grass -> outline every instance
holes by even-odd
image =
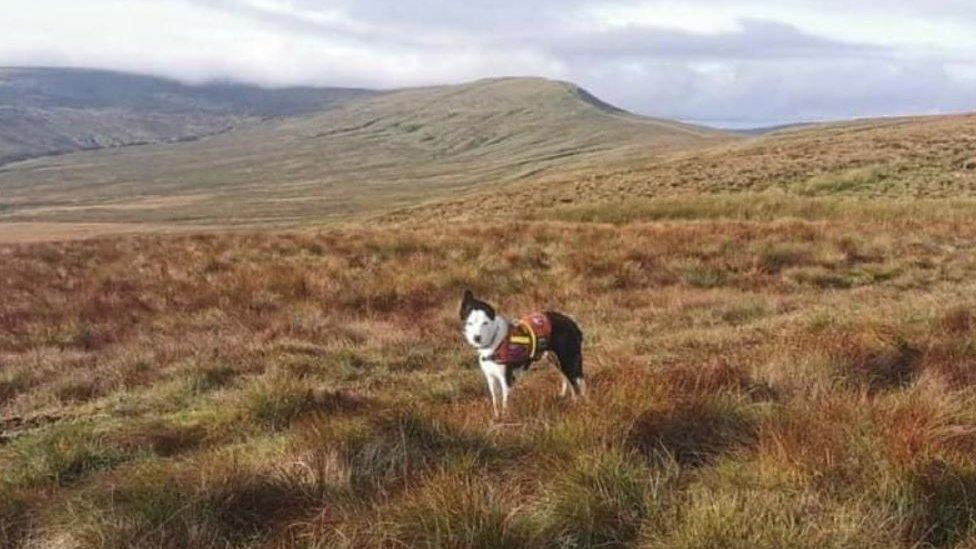
[[[840,172],[821,174],[812,177],[800,186],[797,192],[802,195],[814,196],[821,195],[832,195],[861,192],[866,192],[881,184],[888,175],[883,166],[867,166],[844,170]]]
[[[676,471],[668,468],[652,471],[642,467],[637,459],[618,452],[609,452],[602,455],[584,456],[549,487],[534,511],[539,538],[548,544],[575,547],[614,546],[634,543],[645,521],[650,521],[665,505],[664,498]]]
[[[494,484],[487,478],[478,479],[463,475],[438,475],[417,494],[408,496],[392,514],[390,531],[381,535],[388,538],[387,542],[414,547],[475,547],[479,548],[520,547],[532,543],[532,537],[524,523],[512,509],[514,501],[512,494]]]
[[[867,222],[898,224],[902,223],[951,220],[964,221],[976,213],[976,202],[967,198],[939,199],[907,199],[898,197],[866,200],[855,196],[844,197],[826,196],[798,196],[773,191],[760,193],[719,193],[708,195],[632,199],[622,204],[597,202],[580,205],[560,206],[530,215],[535,218],[546,220],[624,224],[638,222],[707,220],[780,221],[791,219],[810,221],[861,220]]]
[[[108,442],[104,434],[95,432],[89,425],[77,423],[60,423],[50,428],[19,438],[11,443],[9,450],[11,458],[4,471],[3,482],[16,486],[37,486],[47,484],[67,485],[99,470],[108,469],[135,457]]]
[[[515,218],[620,223],[664,220],[739,219],[771,221],[791,217],[809,220],[862,218],[871,221],[921,220],[944,215],[961,220],[972,215],[976,171],[967,168],[968,152],[975,146],[974,115],[851,122],[778,132],[737,142],[707,143],[675,152],[603,162],[581,169],[566,169],[549,173],[537,185],[518,184],[426,205],[386,217],[397,220],[460,218],[465,219],[486,211]]]
[[[396,230],[351,226],[320,231],[126,237],[0,247],[2,392],[0,533],[6,545],[157,546],[640,546],[658,547],[763,546],[955,546],[976,540],[973,490],[976,410],[972,284],[976,225],[960,217],[930,215],[933,202],[897,223],[870,213],[824,221],[798,218],[729,219],[705,214],[695,219],[648,222],[503,222],[475,228],[434,222]],[[576,406],[558,397],[558,374],[543,364],[518,383],[510,425],[493,426],[481,376],[457,334],[456,299],[469,286],[511,313],[557,307],[576,317],[585,329],[591,400]]]

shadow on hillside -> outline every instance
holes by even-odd
[[[898,340],[884,345],[868,345],[858,344],[845,346],[831,353],[831,358],[834,368],[848,384],[854,387],[864,387],[871,395],[904,388],[911,384],[917,376],[919,363],[924,354],[913,345],[903,340]]]
[[[628,444],[650,460],[655,461],[671,457],[680,465],[690,467],[705,466],[716,458],[752,444],[757,439],[756,423],[731,403],[715,400],[702,399],[683,402],[668,410],[649,410],[637,418],[628,435]]]
[[[938,460],[921,465],[911,476],[910,492],[913,496],[913,510],[914,519],[909,532],[910,540],[922,546],[945,547],[953,547],[967,538],[972,532],[976,523],[976,500],[972,497],[976,490],[976,472],[969,466]]]

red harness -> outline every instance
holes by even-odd
[[[549,318],[546,314],[537,312],[526,316],[510,325],[507,334],[492,355],[491,360],[498,363],[508,365],[526,365],[532,362],[539,360],[548,349],[552,330],[552,326]]]

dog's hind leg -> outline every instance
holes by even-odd
[[[582,394],[582,391],[580,383],[583,380],[580,378],[573,379],[567,378],[566,384],[571,388],[570,394],[573,402],[575,403]]]
[[[574,402],[578,397],[586,399],[586,387],[582,369],[582,356],[576,356],[573,361],[571,369],[564,371],[565,376],[573,390],[573,396]]]
[[[561,360],[556,356],[556,362],[563,376],[563,383],[561,392],[561,396],[565,396],[572,388],[571,396],[574,401],[579,397],[586,397],[585,383],[582,372],[582,357],[578,355],[566,357],[566,361]]]
[[[559,394],[560,397],[565,398],[569,392],[571,385],[568,376],[566,376],[558,356],[554,353],[548,353],[548,354],[551,361],[563,375],[561,388]],[[574,391],[574,399],[575,397],[575,389]]]

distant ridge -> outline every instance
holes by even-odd
[[[269,118],[303,115],[320,111],[345,101],[375,93],[367,90],[336,88],[298,88],[268,89],[226,82],[197,85],[187,85],[171,79],[100,70],[53,68],[0,68],[0,165],[18,160],[73,151],[198,138]]]

